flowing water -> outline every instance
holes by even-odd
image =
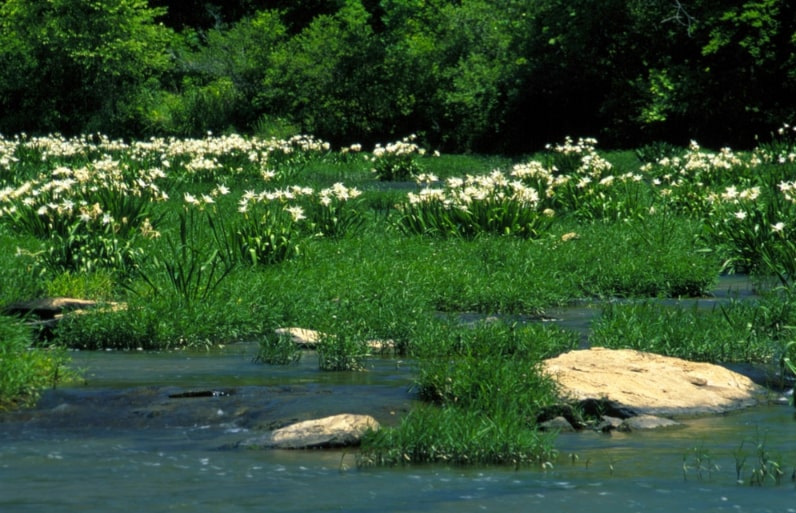
[[[240,449],[234,445],[267,429],[293,420],[348,411],[373,414],[384,424],[395,422],[411,405],[412,366],[391,358],[370,360],[367,373],[320,373],[312,354],[306,354],[298,366],[274,367],[252,364],[254,345],[240,344],[219,352],[200,354],[180,352],[158,353],[76,352],[73,363],[84,370],[87,382],[84,386],[48,391],[35,409],[0,417],[0,513],[33,512],[156,512],[343,511],[364,512],[575,511],[604,512],[796,512],[796,486],[793,481],[796,452],[794,408],[781,404],[764,405],[727,415],[682,420],[684,426],[670,430],[613,434],[583,433],[559,435],[556,446],[561,455],[548,465],[529,468],[424,466],[399,468],[357,468],[352,451],[297,451]],[[556,313],[557,323],[582,330],[597,310],[586,306]],[[779,480],[772,477],[778,463],[783,473]]]

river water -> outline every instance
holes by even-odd
[[[367,373],[322,373],[309,352],[296,367],[274,367],[252,364],[254,345],[240,344],[223,351],[199,354],[180,352],[158,353],[74,352],[73,364],[84,371],[87,384],[46,392],[36,409],[0,417],[0,513],[48,513],[201,511],[226,513],[262,511],[433,512],[507,511],[598,512],[796,512],[796,445],[794,408],[775,402],[726,415],[681,420],[684,426],[670,430],[613,434],[583,433],[559,435],[556,444],[560,456],[549,464],[523,468],[424,466],[388,468],[357,468],[354,451],[297,451],[240,449],[235,444],[278,424],[345,411],[373,414],[383,424],[395,423],[411,406],[412,365],[389,358],[370,359]],[[577,328],[589,314],[585,308],[561,319]],[[215,397],[180,398],[190,391],[219,391]],[[783,472],[780,479],[771,477],[777,464]]]

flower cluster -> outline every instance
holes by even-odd
[[[80,168],[57,167],[48,173],[44,173],[15,187],[9,186],[0,191],[0,217],[16,229],[28,232],[38,237],[47,238],[54,234],[67,235],[74,223],[80,223],[91,229],[101,228],[104,232],[109,227],[113,233],[124,235],[141,226],[147,219],[151,203],[168,200],[168,195],[157,183],[166,176],[158,168],[134,170],[107,157]]]
[[[170,180],[185,182],[216,181],[223,176],[248,173],[258,175],[267,171],[278,172],[282,166],[294,171],[297,163],[301,165],[313,159],[326,155],[331,147],[329,143],[304,134],[284,139],[247,138],[236,134],[217,136],[210,134],[203,138],[188,138],[182,139],[154,137],[147,140],[128,142],[113,140],[101,134],[92,134],[68,139],[56,134],[45,137],[18,136],[11,140],[0,137],[0,170],[9,169],[17,163],[20,155],[24,153],[26,161],[37,161],[48,167],[63,165],[78,167],[106,158],[122,161],[134,168],[160,168],[168,171]],[[4,178],[0,172],[0,184]]]
[[[5,222],[14,230],[32,235],[44,241],[45,249],[40,254],[39,263],[47,268],[83,271],[98,267],[129,268],[141,252],[133,243],[138,236],[154,238],[160,235],[150,218],[154,203],[167,200],[168,196],[158,184],[166,175],[158,168],[135,169],[104,154],[101,158],[81,167],[58,166],[16,186],[8,186],[0,190],[0,222]]]
[[[422,169],[416,158],[424,156],[426,151],[415,143],[416,135],[412,134],[399,141],[390,143],[385,146],[378,144],[373,148],[371,161],[373,166],[372,171],[381,181],[394,181],[407,180],[416,175],[421,173]]]
[[[612,169],[612,164],[596,152],[597,140],[593,138],[580,138],[574,143],[570,137],[565,137],[564,143],[553,145],[549,144],[545,147],[550,153],[551,167],[559,174],[574,176],[588,177],[592,180],[599,180]]]
[[[583,219],[626,218],[638,213],[642,207],[641,191],[643,187],[641,174],[632,172],[614,173],[613,165],[597,153],[596,147],[597,141],[592,138],[582,138],[575,142],[570,138],[566,138],[562,144],[546,146],[550,153],[542,160],[533,160],[513,166],[509,175],[538,191],[546,208],[554,208],[557,212],[571,213]]]
[[[742,188],[732,185],[705,194],[711,209],[705,217],[707,239],[726,256],[726,266],[731,269],[752,272],[758,272],[765,268],[779,275],[781,267],[796,258],[796,249],[790,241],[794,233],[792,227],[796,225],[796,183],[783,180],[777,187],[754,186]]]
[[[429,186],[437,181],[435,176],[426,174],[417,176],[417,184],[424,186],[417,193],[409,192],[406,201],[401,207],[402,215],[398,223],[399,228],[408,233],[430,234],[446,236],[472,237],[482,233],[513,234],[528,237],[538,237],[548,226],[554,212],[551,208],[540,208],[540,195],[536,189],[508,176],[500,170],[495,170],[487,175],[447,178],[442,188]]]

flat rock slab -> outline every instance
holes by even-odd
[[[765,388],[756,384],[749,378],[718,365],[695,362],[632,350],[613,350],[600,348],[569,352],[543,362],[543,369],[560,384],[562,394],[568,398],[577,400],[594,399],[606,399],[630,408],[639,415],[694,415],[720,413],[755,405],[766,392]]]

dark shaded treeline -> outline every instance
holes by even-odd
[[[0,6],[0,132],[60,132],[70,134],[97,130],[119,136],[192,135],[230,130],[278,136],[298,129],[338,143],[386,141],[417,131],[431,146],[450,151],[526,152],[568,136],[596,136],[604,146],[631,147],[659,140],[682,144],[693,138],[708,146],[749,147],[795,117],[796,103],[796,5],[782,0],[457,0],[238,0],[234,1],[108,0],[5,0]]]

